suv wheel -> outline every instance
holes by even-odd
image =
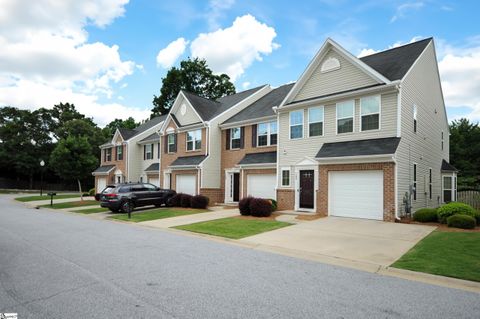
[[[134,207],[133,203],[131,201],[127,200],[123,202],[121,206],[121,211],[124,213],[131,213],[133,211]]]

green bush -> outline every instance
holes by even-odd
[[[424,208],[416,211],[413,215],[413,219],[414,221],[423,222],[436,222],[438,221],[437,210],[436,208]]]
[[[271,203],[273,211],[276,211],[278,207],[277,202],[277,201],[273,199],[269,199],[269,200]]]
[[[457,214],[458,215],[453,215],[447,218],[447,223],[448,227],[452,227],[464,229],[471,229],[475,228],[476,224],[475,218],[471,216],[467,215]]]
[[[88,193],[90,197],[91,196],[95,196],[96,194],[96,189],[95,188],[91,188]]]
[[[446,223],[447,218],[451,216],[460,214],[461,215],[467,215],[473,217],[475,216],[475,210],[469,205],[462,203],[456,202],[453,202],[446,204],[437,209],[437,213],[439,222],[442,223]]]

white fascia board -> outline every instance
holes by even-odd
[[[394,154],[383,154],[379,155],[372,155],[350,156],[337,157],[321,158],[316,158],[317,162],[324,165],[329,164],[343,164],[366,163],[391,162],[395,162]]]
[[[260,168],[271,169],[276,169],[276,164],[274,163],[270,163],[272,164],[242,164],[244,165],[238,164],[234,166],[237,167],[241,169],[256,169]]]
[[[266,121],[270,121],[275,120],[277,116],[275,115],[270,115],[272,116],[268,116],[257,118],[240,121],[222,124],[218,124],[221,129],[225,129],[239,127],[254,124],[262,123]]]

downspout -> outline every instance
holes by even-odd
[[[162,143],[161,133],[159,129],[157,132],[156,130],[157,135],[159,136],[158,151],[159,156],[158,157],[158,162],[159,166],[158,171],[158,181],[160,189],[161,187],[161,161],[162,151],[161,153],[162,147]]]

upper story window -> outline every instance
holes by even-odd
[[[365,97],[360,99],[361,117],[361,131],[374,130],[378,130],[380,127],[380,110],[381,100],[379,95],[375,96]]]
[[[118,161],[123,160],[123,146],[121,145],[116,147],[116,160]]]
[[[258,124],[258,128],[257,143],[258,146],[263,146],[276,145],[277,143],[277,124],[276,120],[271,122],[263,123]]]
[[[417,107],[415,104],[413,107],[413,130],[416,134],[417,130]]]
[[[176,146],[175,135],[173,134],[168,134],[167,137],[167,151],[168,153],[172,153],[176,152]]]
[[[202,149],[201,148],[202,140],[202,133],[201,129],[193,131],[190,131],[186,133],[187,147],[186,145],[187,151],[193,151]]]
[[[324,106],[319,106],[321,107],[312,107],[308,109],[308,125],[309,137],[316,136],[322,136],[323,134],[324,111]]]
[[[104,161],[107,162],[112,160],[112,148],[108,148],[104,150],[105,154],[104,152]]]
[[[416,200],[417,198],[417,165],[415,162],[413,165],[413,200]]]
[[[292,139],[303,138],[303,122],[304,111],[302,110],[296,110],[298,111],[293,111],[289,113],[290,121],[290,138]]]
[[[355,102],[356,101],[352,100],[341,102],[336,104],[337,129],[337,134],[353,132],[354,114],[354,110]]]
[[[444,133],[442,130],[441,135],[441,149],[443,152],[444,148]]]
[[[148,160],[153,159],[153,144],[148,144],[144,145],[144,160]]]
[[[239,149],[241,146],[241,128],[234,128],[230,129],[230,149]]]

